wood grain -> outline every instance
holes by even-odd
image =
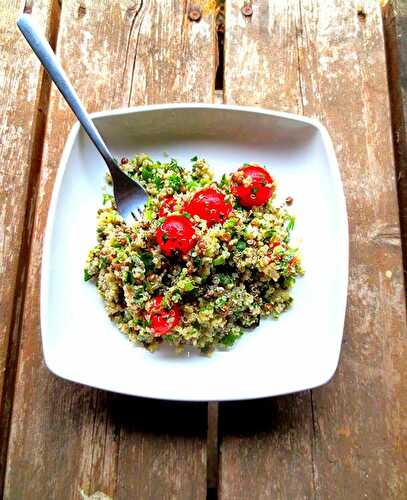
[[[61,151],[73,118],[63,101],[53,88],[51,99],[38,196],[26,299],[22,324],[22,335],[6,477],[5,494],[6,499],[36,498],[75,499],[98,491],[114,499],[144,498],[171,498],[200,499],[206,497],[206,427],[207,405],[166,403],[113,395],[66,382],[50,374],[44,365],[40,346],[38,294],[42,239],[50,196]],[[216,58],[213,32],[213,12],[205,10],[199,23],[191,23],[187,16],[188,2],[164,0],[117,1],[63,0],[58,41],[58,55],[89,111],[126,106],[130,104],[176,101],[212,101]],[[177,69],[183,67],[184,77],[180,78]]]
[[[325,123],[333,139],[342,173],[349,214],[351,260],[347,318],[340,366],[332,382],[325,387],[312,391],[311,406],[296,406],[291,398],[220,406],[221,432],[220,498],[246,498],[248,480],[250,495],[255,498],[320,498],[357,499],[404,498],[407,494],[407,394],[402,382],[407,377],[405,302],[395,172],[392,143],[382,21],[379,2],[326,0],[254,1],[252,18],[242,18],[239,2],[226,2],[225,91],[226,101],[242,104],[255,104],[292,111],[302,109],[305,114],[319,118]],[[242,411],[249,418],[237,420]]]
[[[37,154],[41,149],[43,92],[46,85],[39,63],[17,30],[16,21],[23,10],[24,3],[20,0],[10,1],[0,0],[0,155],[1,159],[0,180],[0,333],[0,471],[4,471],[8,426],[11,409],[16,360],[19,340],[17,328],[13,328],[14,320],[20,315],[23,298],[23,285],[27,267],[26,243],[33,193],[32,188],[38,168]],[[30,8],[39,25],[39,29],[48,36],[50,24],[51,0],[37,0],[30,3]],[[2,490],[2,478],[0,478],[0,493]]]
[[[308,497],[312,495],[312,417],[310,393],[306,392],[274,400],[266,400],[227,404],[220,404],[220,476],[219,491],[220,497],[225,499],[244,498],[247,491],[256,492],[253,498],[293,498]],[[224,102],[267,107],[287,111],[302,113],[302,106],[297,64],[299,55],[291,48],[296,47],[297,20],[299,15],[298,2],[263,2],[253,2],[253,16],[245,18],[240,11],[241,2],[226,2],[225,67]],[[270,37],[273,32],[273,47],[270,43]]]

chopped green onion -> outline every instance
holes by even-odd
[[[225,258],[222,256],[218,256],[220,257],[215,258],[213,261],[214,266],[223,265],[225,262]]]
[[[238,219],[233,217],[228,219],[227,219],[224,224],[224,227],[227,229],[231,229],[237,225]]]
[[[294,227],[295,223],[295,216],[290,216],[288,225],[287,226],[287,231],[292,231]]]

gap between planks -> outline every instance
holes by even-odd
[[[407,55],[407,0],[393,0],[385,3],[382,10],[389,89],[393,142],[397,181],[397,190],[399,205],[400,227],[403,258],[404,282],[407,296],[407,282],[406,278],[407,262],[407,143],[406,126],[407,104]]]
[[[219,403],[215,402],[208,402],[208,423],[207,446],[207,500],[217,500],[218,496],[219,466]],[[215,78],[214,104],[224,104],[224,58],[225,6],[223,1],[218,1],[218,12],[215,25],[216,25],[217,49],[218,65]]]

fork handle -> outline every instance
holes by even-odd
[[[18,20],[17,25],[26,40],[67,102],[91,140],[105,161],[109,169],[118,167],[116,163],[101,136],[83,105],[60,64],[48,42],[38,29],[30,14],[22,14]]]

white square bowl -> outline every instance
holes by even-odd
[[[206,159],[219,177],[246,162],[254,162],[267,165],[275,179],[280,200],[289,195],[294,198],[292,211],[297,217],[294,238],[299,240],[306,275],[298,280],[293,290],[294,305],[277,320],[262,320],[259,327],[247,333],[228,351],[217,351],[209,358],[190,351],[179,356],[165,348],[153,354],[129,342],[109,319],[94,284],[83,281],[83,267],[88,251],[96,243],[96,211],[101,205],[105,166],[94,147],[76,123],[67,140],[58,171],[48,218],[43,254],[41,288],[41,323],[43,347],[46,364],[52,372],[69,380],[103,389],[133,395],[174,400],[197,401],[246,399],[280,395],[316,387],[329,381],[337,367],[342,339],[346,304],[348,273],[348,231],[345,200],[336,158],[328,133],[319,122],[303,117],[252,108],[231,106],[194,104],[149,106],[94,114],[95,123],[117,158],[143,152],[163,161],[168,154],[187,166],[195,154]]]

